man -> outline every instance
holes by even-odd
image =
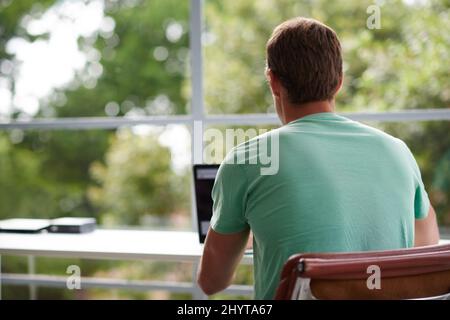
[[[378,130],[334,114],[334,99],[343,82],[341,47],[336,34],[332,29],[313,19],[296,18],[283,23],[276,28],[267,44],[267,75],[277,112],[284,126],[234,148],[227,156],[219,170],[212,194],[214,202],[213,216],[207,237],[197,282],[206,294],[213,294],[226,288],[231,282],[236,268],[243,255],[251,229],[253,233],[255,292],[256,299],[270,299],[274,297],[283,265],[292,254],[303,252],[336,252],[392,249],[435,244],[440,240],[434,211],[429,202],[416,161],[407,146],[400,140]],[[279,167],[277,174],[262,176],[259,164],[236,164],[235,157],[245,157],[262,142],[275,137],[279,139],[278,147]]]

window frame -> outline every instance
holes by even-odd
[[[190,0],[189,31],[189,40],[191,76],[191,113],[187,115],[145,116],[131,118],[123,117],[82,117],[60,118],[44,118],[40,119],[0,121],[0,131],[16,129],[27,130],[33,129],[50,130],[60,129],[68,130],[111,129],[140,125],[158,125],[183,124],[191,127],[191,154],[192,164],[196,164],[201,162],[203,151],[203,128],[208,125],[220,124],[225,125],[279,125],[280,122],[276,114],[238,114],[206,115],[204,107],[203,78],[203,57],[202,34],[204,29],[203,0]],[[340,114],[354,120],[361,121],[393,122],[422,121],[450,121],[450,108],[443,109],[417,109],[382,112],[363,112],[341,113]],[[197,232],[194,192],[191,185],[191,204],[192,229]],[[200,131],[194,128],[201,128]]]

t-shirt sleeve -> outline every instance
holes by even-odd
[[[218,233],[227,234],[236,233],[245,230],[249,228],[245,214],[245,205],[247,190],[247,180],[242,167],[238,164],[228,164],[224,162],[220,167],[216,178],[212,192],[213,204],[213,213],[211,221],[211,228]]]
[[[423,219],[427,217],[430,206],[430,202],[426,191],[424,185],[420,176],[420,171],[417,173],[419,174],[419,178],[417,182],[417,186],[416,186],[414,203],[415,217],[417,219]]]
[[[414,207],[414,213],[416,219],[423,219],[427,217],[430,206],[430,202],[424,184],[422,180],[421,173],[418,165],[413,155],[408,147],[404,144],[406,146],[409,158],[413,173],[415,186]]]

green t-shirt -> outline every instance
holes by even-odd
[[[273,299],[283,265],[292,254],[314,252],[337,252],[394,249],[414,246],[414,220],[426,217],[429,207],[429,202],[416,161],[407,146],[400,140],[381,131],[332,113],[316,113],[293,121],[286,125],[250,140],[234,148],[228,155],[220,167],[212,193],[214,202],[211,226],[214,231],[223,234],[235,233],[250,228],[253,232],[255,299]],[[279,154],[277,174],[261,174],[261,169],[266,163],[259,161],[255,164],[254,158],[260,156],[261,145],[266,144],[269,151],[271,142],[278,140],[277,148],[268,153],[272,156]]]

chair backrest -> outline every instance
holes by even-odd
[[[283,269],[280,282],[275,299],[432,299],[450,299],[450,244],[384,251],[376,251],[349,253],[316,253],[298,254],[289,258]],[[375,277],[379,277],[378,285]]]

